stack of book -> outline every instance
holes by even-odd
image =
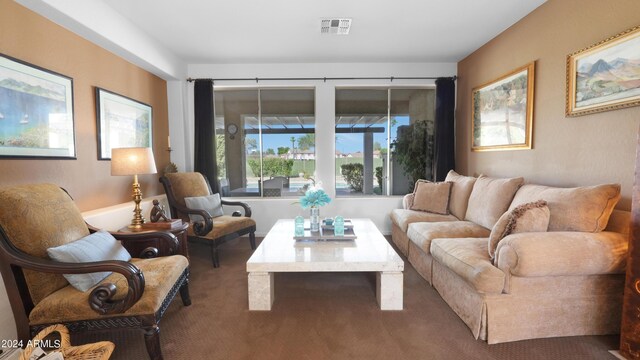
[[[143,229],[154,230],[173,230],[182,227],[183,223],[182,219],[172,219],[168,221],[149,222],[145,222],[142,226]]]

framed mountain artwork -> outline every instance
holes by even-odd
[[[566,116],[576,116],[640,105],[640,25],[567,56],[567,79]]]

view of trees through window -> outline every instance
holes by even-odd
[[[433,127],[435,115],[435,89],[366,88],[348,89],[337,88],[336,93],[336,152],[335,156],[336,190],[337,196],[380,195],[403,195],[411,191],[415,179],[428,177],[428,170],[424,166],[416,167],[414,163],[424,162],[426,155],[424,147],[429,143],[428,137],[433,135]]]
[[[259,196],[266,197],[299,196],[304,193],[310,182],[309,177],[314,175],[315,167],[315,93],[313,89],[234,89],[232,90],[215,90],[215,114],[218,173],[223,196]]]

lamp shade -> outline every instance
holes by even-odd
[[[152,149],[147,147],[134,147],[130,148],[112,148],[111,167],[111,175],[129,175],[152,174],[157,173]]]

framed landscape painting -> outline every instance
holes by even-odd
[[[96,88],[96,102],[98,137],[98,160],[111,160],[111,148],[132,147],[152,147],[152,106],[143,103],[100,88]]]
[[[517,149],[531,149],[533,114],[534,88],[534,75],[535,63],[532,62],[497,79],[472,90],[472,151],[510,150]]]
[[[75,159],[76,155],[73,116],[73,82],[71,78],[21,61],[5,55],[0,54],[0,157],[17,158],[46,158]]]
[[[567,56],[567,79],[566,116],[576,116],[640,105],[640,25]]]

